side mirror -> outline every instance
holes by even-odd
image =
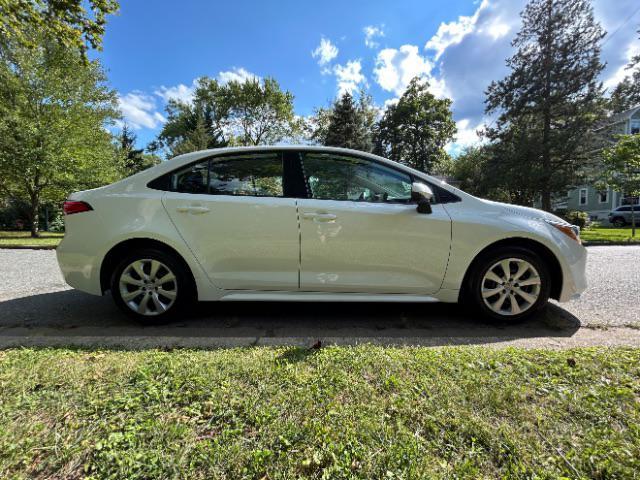
[[[417,202],[417,212],[424,214],[428,214],[432,213],[431,203],[434,198],[434,194],[430,187],[423,183],[418,182],[414,182],[412,185],[411,197],[413,201]]]

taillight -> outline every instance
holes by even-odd
[[[93,209],[88,203],[81,201],[65,201],[63,205],[63,211],[65,215],[69,215],[93,210]]]

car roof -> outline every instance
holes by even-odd
[[[433,183],[443,183],[442,181],[423,172],[420,172],[407,166],[374,154],[347,148],[310,145],[273,145],[269,146],[255,146],[227,147],[223,148],[202,150],[176,156],[140,173],[145,173],[145,177],[156,177],[180,167],[208,157],[238,153],[239,154],[244,153],[278,151],[314,151],[320,153],[329,153],[349,155],[372,159],[398,169],[404,170],[417,176],[428,177]]]
[[[196,151],[180,155],[164,161],[159,164],[105,187],[115,191],[143,187],[150,181],[154,179],[179,168],[209,157],[238,153],[285,151],[314,151],[320,153],[331,153],[357,156],[363,158],[368,158],[406,172],[418,178],[422,178],[455,194],[470,197],[470,195],[448,184],[442,180],[399,163],[374,154],[347,148],[311,145],[289,145],[251,146],[229,147]]]

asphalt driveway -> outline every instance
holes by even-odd
[[[319,339],[326,343],[353,344],[364,342],[392,344],[447,345],[453,344],[514,345],[529,347],[562,347],[578,345],[640,345],[640,246],[589,247],[588,277],[590,288],[579,300],[560,305],[553,305],[533,319],[518,326],[497,326],[485,323],[457,306],[440,304],[232,303],[201,303],[179,321],[168,326],[142,326],[131,322],[116,309],[110,297],[96,297],[70,289],[62,280],[53,251],[33,250],[0,250],[0,346],[57,345],[100,346],[130,348],[165,347],[210,347],[267,344],[310,345]]]

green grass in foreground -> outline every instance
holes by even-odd
[[[581,237],[587,244],[592,243],[640,243],[640,226],[637,230],[636,237],[631,237],[632,231],[631,227],[619,228],[607,228],[600,227],[598,228],[589,228],[581,230]]]
[[[34,246],[38,247],[47,246],[58,246],[64,235],[63,233],[45,232],[41,232],[39,238],[31,238],[30,232],[20,231],[0,231],[0,248],[4,247],[17,246],[25,247]]]
[[[495,350],[469,347],[435,348],[331,347],[317,351],[261,348],[208,351],[139,352],[48,350],[11,350],[0,352],[0,478],[270,478],[579,478],[637,478],[640,471],[640,349],[578,349],[570,351]]]

